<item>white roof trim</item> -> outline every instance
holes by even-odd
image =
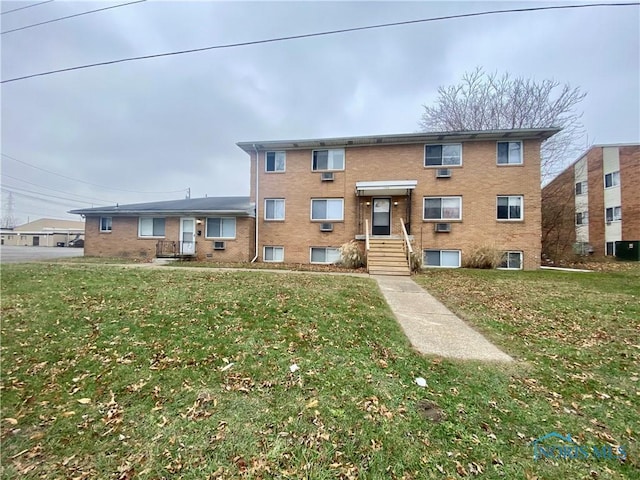
[[[393,180],[391,181],[368,181],[356,182],[356,194],[359,196],[366,196],[383,195],[394,196],[407,195],[409,190],[414,190],[417,184],[417,180]]]

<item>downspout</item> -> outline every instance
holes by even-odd
[[[256,197],[255,195],[256,202],[255,211],[256,209],[255,217],[255,255],[250,263],[254,263],[258,259],[259,255],[259,152],[255,144],[252,144],[256,154],[256,168],[255,189]]]

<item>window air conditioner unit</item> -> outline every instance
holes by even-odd
[[[224,241],[214,241],[214,250],[225,250],[226,246]]]
[[[451,230],[451,224],[449,223],[436,223],[434,228],[435,232],[450,232]]]
[[[333,231],[333,224],[331,223],[321,223],[320,226],[320,231],[325,232],[329,232]]]
[[[334,179],[334,173],[332,172],[322,172],[321,177],[321,181],[333,181]]]
[[[450,178],[451,176],[451,169],[447,168],[438,168],[436,171],[436,178]]]

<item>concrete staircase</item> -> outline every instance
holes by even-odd
[[[367,261],[367,266],[369,274],[383,275],[410,276],[410,271],[403,245],[403,240],[390,238],[380,239],[371,238]]]

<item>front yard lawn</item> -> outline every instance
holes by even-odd
[[[415,277],[520,361],[507,366],[418,356],[409,346],[372,279],[287,273],[187,271],[98,265],[26,264],[2,267],[2,350],[1,454],[3,478],[315,478],[458,478],[477,475],[486,478],[633,478],[638,475],[639,346],[638,335],[640,276],[635,273],[574,275],[520,272],[438,271]],[[532,440],[552,431],[572,434],[582,445],[622,445],[627,453],[626,462],[612,459],[533,460]],[[427,379],[426,389],[414,384],[416,376]]]

